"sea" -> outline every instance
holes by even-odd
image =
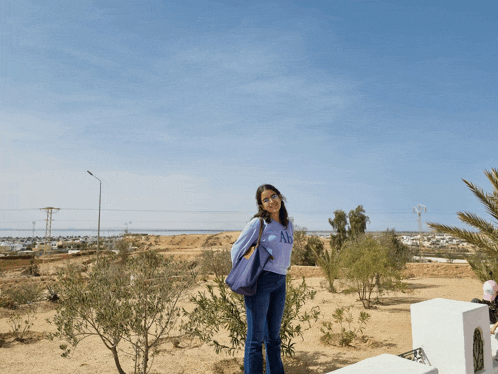
[[[168,236],[188,234],[215,234],[225,232],[241,231],[242,230],[224,229],[208,229],[204,230],[194,229],[128,229],[127,233],[132,234],[155,235],[163,235]],[[26,229],[0,228],[0,238],[22,238],[45,237],[46,233],[45,230],[39,229],[38,230]],[[51,229],[51,238],[64,237],[72,237],[97,236],[97,229],[83,229],[70,228],[66,229]],[[101,228],[100,232],[100,236],[105,237],[113,237],[125,234],[125,230],[121,229],[111,229]],[[330,237],[330,231],[322,230],[324,231],[317,230],[319,231],[307,230],[308,234],[317,235],[323,237]]]
[[[187,234],[215,234],[226,231],[232,231],[223,229],[213,230],[179,230],[157,229],[143,229],[131,230],[131,229],[126,232],[132,234],[155,235],[167,235],[169,236]],[[5,238],[20,238],[41,237],[45,237],[45,230],[13,229],[4,229],[0,228],[0,237]],[[72,237],[97,236],[98,232],[96,229],[52,229],[51,233],[51,237]],[[119,236],[127,233],[122,229],[100,229],[100,236],[104,237],[109,236],[107,237]]]

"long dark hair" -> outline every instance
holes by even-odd
[[[289,221],[288,214],[285,206],[284,201],[286,201],[285,197],[281,194],[279,190],[273,186],[269,184],[264,184],[259,186],[256,192],[256,200],[258,208],[258,212],[254,216],[253,218],[262,217],[267,223],[271,223],[271,215],[268,211],[264,210],[263,205],[261,198],[262,193],[266,190],[270,190],[275,192],[281,200],[281,207],[279,211],[279,217],[280,221],[286,229]]]

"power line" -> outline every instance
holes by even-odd
[[[192,210],[170,209],[141,209],[119,208],[103,208],[100,210],[113,211],[126,211],[149,212],[189,212],[228,213],[243,213],[254,212],[254,210],[206,210]],[[367,213],[406,213],[406,208],[387,208],[385,209],[367,209]],[[99,210],[95,208],[63,207],[58,209],[66,211],[67,210],[71,211],[75,210],[80,211],[92,211]],[[337,208],[332,208],[329,210],[292,210],[296,212],[315,213],[330,213]],[[0,209],[0,211],[36,211],[40,208],[10,208],[8,209]],[[438,208],[430,210],[434,212],[446,211]]]
[[[177,228],[173,229],[155,228],[137,228],[135,229],[130,229],[130,231],[136,232],[142,230],[145,232],[151,231],[149,232],[213,232],[236,231],[240,231],[240,229],[211,229],[193,229]],[[77,231],[90,232],[94,232],[97,230],[94,228],[67,228],[65,229],[53,229],[54,232],[63,232],[68,231],[72,232]],[[108,232],[123,232],[123,229],[113,228],[102,228],[101,231]],[[18,229],[4,228],[0,228],[0,231],[30,231],[33,229]],[[327,229],[322,231],[328,231]]]
[[[184,213],[199,214],[254,214],[255,210],[247,211],[226,211],[204,210],[175,210],[163,209],[165,210],[157,209],[107,209],[103,208],[102,211],[111,212],[124,212],[159,213],[171,213],[180,214]],[[390,215],[407,214],[406,209],[389,209],[387,210],[368,210],[367,214],[385,214]],[[292,210],[293,214],[316,214],[331,215],[333,214],[332,210],[328,211],[314,211]],[[85,208],[59,208],[60,211],[96,211],[99,209]],[[12,212],[35,211],[40,210],[37,208],[29,209],[0,209],[3,212]],[[449,212],[441,209],[433,209],[430,211],[439,215],[455,215],[454,211]]]

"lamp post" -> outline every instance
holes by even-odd
[[[97,247],[97,261],[98,263],[100,244],[100,223],[101,205],[101,193],[102,181],[97,177],[87,170],[88,173],[95,178],[100,182],[99,199],[99,207],[98,224],[98,228]]]

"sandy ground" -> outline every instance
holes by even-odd
[[[356,343],[351,348],[322,344],[320,328],[323,321],[333,321],[332,316],[335,309],[341,306],[354,305],[355,315],[364,310],[356,295],[332,294],[325,289],[320,269],[307,267],[292,267],[291,274],[297,280],[304,275],[307,283],[317,291],[315,299],[307,304],[307,309],[317,305],[321,311],[321,320],[304,333],[304,337],[295,339],[295,357],[283,359],[287,374],[323,374],[366,358],[384,353],[399,354],[412,349],[411,340],[410,305],[436,297],[467,301],[475,297],[481,297],[481,284],[474,276],[467,264],[409,264],[404,272],[409,289],[404,293],[398,292],[383,295],[373,309],[367,311],[372,316],[365,329],[366,341]],[[15,342],[9,333],[8,310],[0,309],[0,373],[6,374],[63,373],[88,374],[117,372],[112,355],[96,337],[82,341],[70,358],[62,358],[59,346],[64,342],[47,340],[44,335],[55,330],[47,321],[55,314],[49,302],[41,302],[29,341],[25,343]],[[233,357],[215,353],[214,349],[208,344],[196,345],[181,341],[178,346],[166,341],[161,347],[160,353],[154,358],[152,373],[160,374],[200,373],[241,373],[240,366],[244,352],[239,352]],[[217,235],[210,235],[149,238],[138,245],[143,249],[164,251],[174,255],[191,257],[198,254],[201,249],[209,246],[222,248],[235,239],[239,233],[225,233]],[[123,355],[122,364],[127,374],[132,372],[132,359]],[[0,284],[24,281],[5,273],[0,280]],[[44,275],[49,278],[56,265],[52,263],[41,268]],[[216,338],[222,342],[227,340],[223,333]],[[200,283],[194,292],[204,288],[206,283]]]

